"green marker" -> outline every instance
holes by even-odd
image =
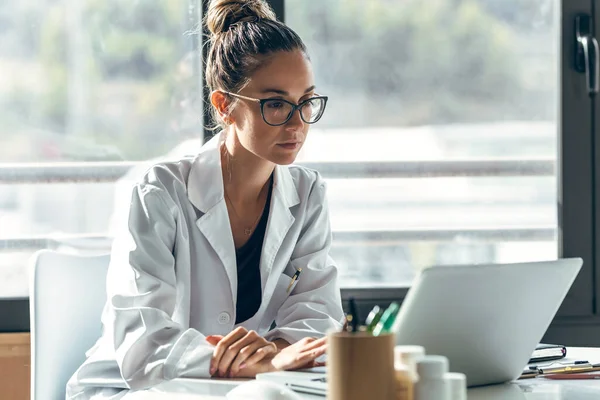
[[[375,327],[373,331],[373,335],[376,336],[386,333],[390,331],[398,313],[400,308],[396,302],[392,302],[382,315],[380,320]]]
[[[376,305],[371,311],[367,317],[365,323],[366,321],[367,329],[366,327],[367,332],[373,332],[373,331],[377,324],[379,322],[384,311],[380,307]]]

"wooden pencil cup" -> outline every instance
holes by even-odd
[[[373,336],[369,333],[361,332],[352,333],[344,332],[330,332],[328,336],[327,363],[328,400],[395,400],[395,384],[394,353],[395,337],[394,333],[377,336]]]

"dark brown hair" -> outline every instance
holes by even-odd
[[[210,47],[206,64],[206,81],[210,90],[221,90],[236,93],[243,89],[247,85],[249,78],[267,59],[271,55],[277,52],[300,50],[308,57],[307,49],[300,37],[289,27],[278,21],[270,6],[262,0],[211,0],[208,7],[205,23],[210,33]],[[215,121],[219,121],[218,115],[213,107]]]

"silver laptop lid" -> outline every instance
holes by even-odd
[[[450,360],[450,371],[466,373],[468,386],[473,386],[505,382],[518,378],[536,346],[542,338],[582,266],[582,260],[577,258],[543,262],[508,264],[455,266],[439,266],[426,269],[416,278],[402,306],[394,326],[397,337],[397,344],[425,346],[427,354],[445,355]]]

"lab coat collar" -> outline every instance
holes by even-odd
[[[223,133],[218,133],[201,148],[200,152],[194,161],[191,168],[188,181],[188,196],[192,204],[200,211],[204,214],[220,202],[224,200],[224,194],[220,152],[221,144],[224,139]],[[298,204],[300,201],[297,188],[287,166],[276,165],[274,172],[274,194],[277,193],[285,205],[290,208]]]

